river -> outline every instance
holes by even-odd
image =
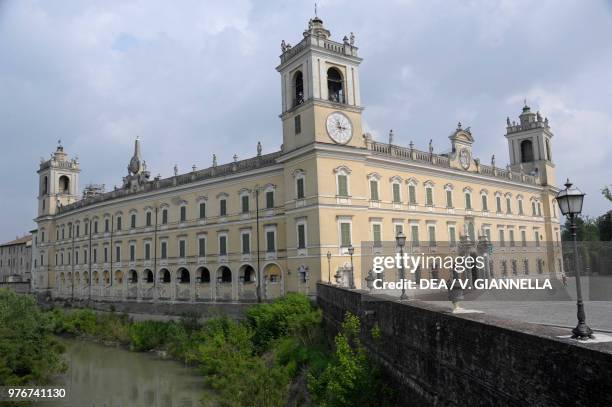
[[[204,388],[202,375],[196,370],[174,361],[160,359],[155,354],[132,352],[116,347],[109,347],[87,341],[72,339],[61,339],[66,347],[65,357],[68,363],[68,371],[59,378],[56,385],[66,389],[67,399],[42,402],[37,404],[43,406],[123,407],[128,406],[190,407],[200,406],[203,398],[212,399]]]

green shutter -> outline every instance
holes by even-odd
[[[466,193],[465,196],[465,208],[469,210],[472,209],[471,204],[471,195],[470,193]]]
[[[371,180],[370,183],[371,200],[375,200],[375,201],[379,200],[378,187],[378,182],[374,180]]]
[[[249,197],[246,195],[245,195],[241,197],[241,201],[242,205],[241,204],[242,210],[243,214],[244,213],[249,211]]]
[[[341,223],[341,246],[344,247],[348,247],[351,243],[350,223]]]
[[[299,178],[298,180],[297,178],[297,197],[298,199],[302,199],[305,197],[304,184],[304,180],[303,178]]]
[[[202,202],[199,206],[199,216],[202,220],[203,219],[206,217],[206,204]]]
[[[429,205],[433,205],[433,193],[432,188],[428,187],[427,189],[426,187],[426,204]]]
[[[266,233],[267,241],[267,251],[270,252],[274,252],[275,250],[275,242],[274,240],[275,234],[273,231],[269,231]]]
[[[401,202],[400,191],[400,185],[396,183],[394,183],[392,187],[393,189],[393,202],[397,203]]]
[[[301,224],[299,225],[298,226],[298,248],[301,249],[305,248],[306,244],[305,243],[305,225]]]
[[[251,253],[250,252],[250,238],[249,234],[245,233],[243,234],[242,235],[242,253],[245,254]]]
[[[348,196],[348,192],[347,177],[346,175],[338,175],[337,180],[338,178],[338,195],[341,196]]]
[[[373,236],[374,246],[379,247],[380,247],[381,243],[381,225],[377,224],[373,224]]]
[[[452,198],[452,192],[451,190],[447,190],[446,193],[447,206],[448,208],[452,208],[453,207]]]
[[[270,209],[274,207],[274,192],[272,191],[268,191],[266,194],[266,208]]]
[[[409,187],[409,198],[410,204],[416,204],[416,191],[415,186],[411,185]]]
[[[205,257],[205,242],[206,242],[204,238],[200,238],[199,241],[199,246],[198,250],[200,258],[201,257]]]
[[[411,227],[411,232],[412,244],[414,247],[418,247],[420,243],[419,242],[418,230],[418,226],[414,225],[412,226]]]

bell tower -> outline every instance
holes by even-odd
[[[344,37],[342,42],[331,41],[331,32],[325,28],[321,19],[316,16],[308,22],[308,27],[303,33],[303,38],[295,47],[282,40],[281,46],[280,65],[276,68],[281,77],[282,105],[280,118],[283,124],[283,144],[285,152],[316,142],[363,147],[361,116],[361,106],[358,69],[362,60],[358,55],[353,33]]]
[[[56,150],[46,162],[42,157],[38,172],[39,176],[38,217],[55,214],[57,210],[58,206],[65,205],[75,202],[78,198],[78,178],[80,170],[78,158],[69,159],[65,152],[60,139]]]
[[[522,171],[527,174],[539,176],[543,185],[556,185],[555,176],[555,166],[552,160],[552,145],[551,140],[553,136],[549,124],[548,119],[541,116],[540,112],[533,113],[526,102],[519,117],[519,123],[518,123],[507,118],[507,129],[505,137],[507,137],[510,157],[510,166],[513,171]]]

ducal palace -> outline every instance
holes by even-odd
[[[548,120],[525,104],[517,121],[506,119],[509,166],[498,168],[493,158],[484,162],[473,156],[474,135],[460,124],[452,131],[446,153],[435,152],[432,146],[422,149],[394,144],[392,132],[388,140],[378,141],[363,132],[359,68],[361,61],[352,32],[340,42],[333,41],[321,18],[311,18],[300,42],[293,46],[283,41],[279,64],[282,98],[281,112],[283,143],[280,151],[262,155],[260,144],[254,157],[222,164],[213,160],[212,166],[165,178],[151,176],[142,157],[147,148],[138,139],[121,187],[107,192],[93,184],[79,191],[80,162],[69,156],[60,143],[49,159],[41,161],[38,171],[38,211],[32,247],[32,282],[35,290],[55,298],[150,301],[250,301],[273,298],[292,291],[313,294],[318,280],[365,289],[370,266],[365,259],[401,233],[407,236],[406,251],[433,252],[445,241],[450,249],[459,244],[478,251],[482,242],[496,243],[489,253],[488,274],[499,277],[559,275],[562,271],[559,216],[554,199],[557,191],[552,153],[552,132]],[[422,270],[420,276],[443,275],[449,270]]]

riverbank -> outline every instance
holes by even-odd
[[[239,321],[219,317],[200,322],[196,315],[186,315],[177,321],[135,321],[127,315],[114,312],[100,313],[90,309],[54,309],[40,314],[46,322],[48,333],[92,341],[107,345],[118,346],[136,352],[154,352],[196,368],[204,385],[213,392],[220,406],[308,406],[313,405],[332,406],[391,406],[396,393],[389,389],[376,366],[372,364],[359,340],[360,323],[358,318],[348,315],[342,330],[333,340],[324,331],[320,311],[307,297],[297,294],[290,294],[273,302],[254,306],[247,311],[245,319]],[[18,315],[13,314],[12,318],[19,319]]]

